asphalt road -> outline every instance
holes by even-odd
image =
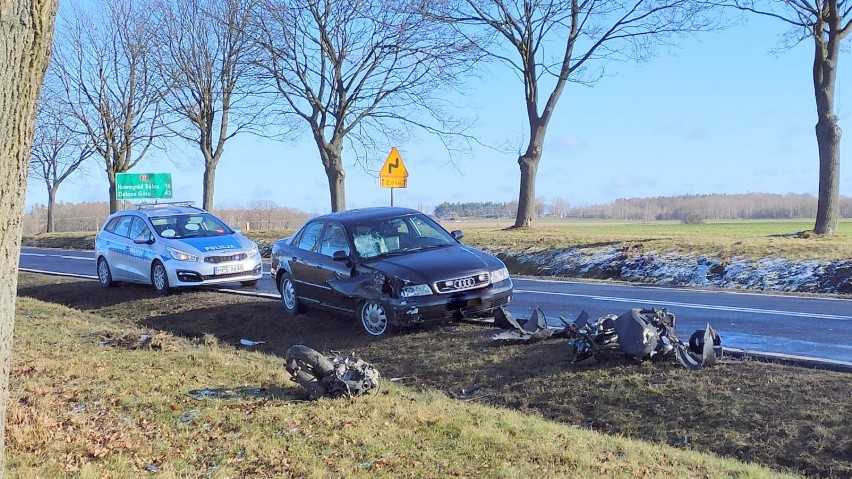
[[[778,353],[843,362],[852,367],[852,299],[772,294],[766,294],[657,287],[617,283],[557,281],[515,278],[515,294],[508,310],[517,318],[527,318],[536,308],[540,308],[551,324],[559,324],[559,316],[572,321],[583,309],[594,318],[608,314],[620,314],[634,307],[666,308],[677,316],[677,332],[685,339],[696,329],[703,329],[709,322],[720,334],[725,347],[760,352]],[[20,270],[96,278],[93,252],[23,248],[20,259]],[[278,292],[267,274],[256,287],[246,288],[236,283],[223,286],[228,291],[278,298]]]

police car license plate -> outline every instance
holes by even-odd
[[[229,265],[223,266],[214,267],[214,275],[218,275],[234,273],[243,271],[243,265]]]

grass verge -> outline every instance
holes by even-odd
[[[189,390],[201,388],[264,387],[273,392],[264,408],[290,408],[300,415],[304,410],[286,401],[299,396],[280,368],[286,349],[293,344],[304,344],[319,350],[355,351],[377,366],[385,377],[403,378],[404,389],[388,384],[382,390],[412,409],[425,400],[444,405],[445,396],[464,397],[463,405],[493,407],[498,411],[516,410],[519,424],[530,418],[544,418],[560,424],[557,435],[589,430],[646,442],[654,456],[674,449],[712,454],[773,469],[824,478],[852,478],[852,375],[753,362],[723,364],[693,374],[672,361],[636,363],[612,360],[588,368],[572,367],[567,359],[565,340],[553,339],[534,344],[509,345],[492,343],[487,326],[463,323],[432,324],[375,338],[367,336],[353,319],[312,311],[294,318],[284,315],[279,301],[194,290],[179,291],[167,297],[155,295],[150,287],[130,285],[104,289],[95,281],[20,273],[18,295],[68,306],[93,316],[66,309],[23,317],[19,322],[13,387],[45,381],[37,393],[17,394],[11,406],[35,404],[46,394],[66,398],[37,408],[57,415],[40,434],[66,422],[85,397],[85,410],[93,413],[103,408],[102,401],[114,401],[109,415],[123,415],[134,428],[153,415],[143,411],[170,414],[173,421],[187,411],[209,414],[205,408],[236,408],[239,402],[200,403],[185,397]],[[482,438],[466,446],[471,429],[461,418],[455,426],[438,421],[433,425],[445,435],[422,442],[416,437],[393,440],[401,459],[424,462],[445,458],[449,466],[455,465],[441,448],[458,447],[487,459],[490,468],[507,460],[532,461],[557,472],[537,474],[560,477],[564,471],[592,477],[594,472],[564,469],[539,454],[538,440],[549,448],[555,437],[548,433],[504,449],[504,440],[514,445],[513,429],[502,429],[512,440]],[[101,337],[132,337],[142,331],[152,331],[161,351],[126,351],[97,345]],[[324,424],[319,409],[305,408],[321,426],[306,422],[263,425],[261,435],[283,435],[295,428],[318,427],[323,434],[335,428],[335,423]],[[418,469],[429,478],[474,474],[467,461],[461,469]],[[390,427],[410,428],[408,421],[385,419],[356,424],[374,432]],[[358,403],[372,404],[378,414],[397,403],[373,403],[385,399],[384,394],[355,403],[346,413],[357,420]],[[348,452],[356,466],[381,460],[385,455]],[[48,453],[38,440],[29,441],[33,465]],[[570,443],[556,442],[575,461],[576,446],[588,440],[571,437]],[[229,419],[238,440],[254,426]],[[237,346],[242,338],[265,341],[251,352]],[[42,318],[65,329],[35,333]],[[192,459],[193,467],[223,467],[221,461]],[[370,448],[345,435],[336,445]],[[442,405],[441,414],[424,413],[430,422],[452,414]],[[143,447],[142,466],[159,457]],[[322,475],[293,468],[283,476]],[[414,436],[427,435],[430,426],[417,426]],[[205,437],[203,429],[192,431],[193,442]],[[311,449],[329,439],[310,437]],[[317,407],[336,408],[339,403],[321,402]],[[169,437],[151,433],[156,441],[170,441]],[[346,469],[336,469],[330,475],[346,475]],[[650,477],[667,474],[651,468]],[[432,451],[407,453],[410,447]],[[38,342],[31,340],[37,333],[46,337]],[[246,422],[254,423],[255,416],[246,413]],[[282,441],[280,453],[290,451]],[[77,354],[94,359],[75,360]],[[721,475],[708,470],[708,478]],[[109,430],[121,430],[112,422]]]
[[[565,220],[549,219],[537,222],[535,228],[512,230],[506,230],[506,226],[479,221],[443,224],[446,229],[464,229],[466,242],[485,249],[506,248],[518,251],[535,250],[535,251],[574,247],[584,249],[613,248],[634,251],[666,253],[673,252],[707,256],[723,259],[733,257],[756,259],[767,257],[779,257],[791,260],[847,260],[852,258],[852,221],[844,220],[839,223],[837,234],[828,238],[806,232],[813,228],[813,221],[749,220],[687,224],[675,222],[654,222],[648,223]]]
[[[7,477],[179,477],[531,477],[682,477],[747,478],[790,477],[763,468],[692,451],[685,451],[563,425],[502,408],[451,400],[437,392],[419,392],[386,381],[378,393],[355,400],[295,401],[302,394],[287,381],[278,356],[235,349],[209,335],[193,340],[158,332],[144,348],[134,348],[135,342],[114,339],[139,337],[144,331],[131,322],[106,318],[27,298],[19,298],[7,433]],[[194,399],[186,393],[201,388],[224,388],[239,392],[229,399]]]

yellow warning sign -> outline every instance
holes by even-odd
[[[390,152],[379,173],[380,181],[380,186],[384,188],[405,188],[407,184],[408,171],[396,147],[392,147]]]

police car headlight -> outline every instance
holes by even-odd
[[[258,252],[258,245],[255,243],[253,243],[253,245],[248,252],[248,256],[251,257],[257,254]]]
[[[503,281],[509,278],[508,268],[504,267],[499,269],[491,271],[490,273],[491,283],[497,283]]]
[[[407,285],[403,287],[400,291],[400,296],[404,298],[410,297],[430,295],[432,292],[431,288],[425,284],[417,284],[415,285]]]
[[[197,261],[198,256],[187,253],[180,250],[174,249],[176,248],[167,247],[168,252],[170,253],[173,258],[180,261],[193,262]]]

